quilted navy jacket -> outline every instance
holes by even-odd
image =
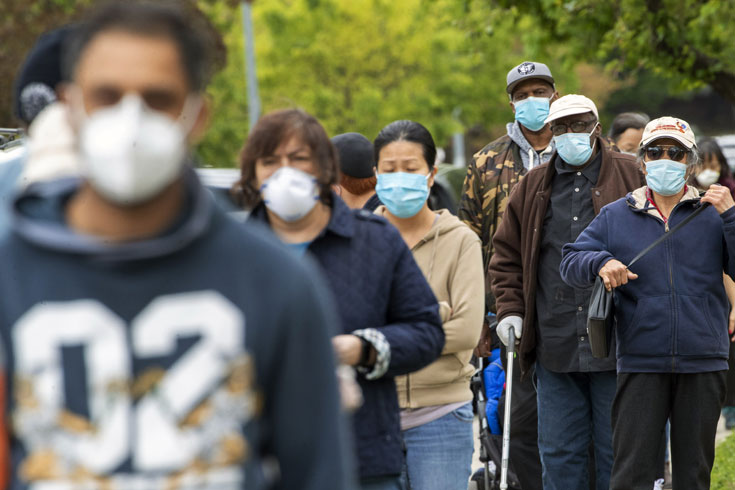
[[[635,263],[631,269],[639,277],[615,289],[617,357],[617,372],[697,373],[728,369],[728,326],[729,304],[723,285],[722,272],[735,278],[735,207],[720,215],[710,207]],[[645,199],[644,187],[605,207],[573,244],[564,245],[560,270],[563,280],[573,287],[589,287],[602,266],[613,257],[626,265],[644,248],[692,213],[699,204],[697,192],[688,192],[671,212],[667,227]]]
[[[337,304],[343,332],[348,333],[361,329],[376,328],[384,335],[390,345],[391,356],[388,370],[380,379],[368,380],[361,374],[357,378],[363,392],[364,404],[354,415],[354,429],[361,478],[399,475],[403,462],[403,446],[400,431],[400,421],[394,376],[416,371],[434,361],[440,354],[444,345],[444,337],[436,298],[397,230],[384,219],[364,210],[350,210],[341,199],[333,195],[332,214],[327,227],[308,247],[308,252],[321,266]],[[253,210],[252,218],[267,223],[266,207],[262,204]]]

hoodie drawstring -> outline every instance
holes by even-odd
[[[529,170],[533,168],[534,168],[535,161],[534,157],[535,151],[532,149],[534,148],[529,148],[528,152],[529,164]]]
[[[431,282],[432,273],[436,254],[437,246],[437,241],[439,233],[439,228],[440,227],[436,226],[435,234],[434,234],[432,250],[429,265],[427,277],[427,282]]]

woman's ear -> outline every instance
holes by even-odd
[[[438,171],[438,167],[434,166],[428,175],[429,175],[427,182],[429,188],[430,188],[434,185],[435,177]]]

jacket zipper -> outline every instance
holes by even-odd
[[[678,314],[676,307],[676,301],[673,277],[673,247],[667,239],[666,247],[667,252],[669,275],[671,308],[672,307],[673,312],[672,331],[672,336],[671,346],[672,350],[671,363],[671,373],[675,372],[675,361],[677,352],[676,345],[677,334]],[[660,218],[656,218],[664,223],[665,234],[669,232],[669,223],[675,211],[681,204],[692,201],[690,200],[678,202],[671,211],[667,220],[665,221]]]
[[[673,244],[668,239],[666,245],[667,249],[669,274],[670,289],[671,305],[673,313],[672,332],[672,343],[671,372],[675,373],[675,364],[677,352],[678,322],[678,310],[676,307],[676,296],[673,275]],[[665,232],[669,233],[669,223],[676,209],[686,200],[677,203],[671,211],[665,225]]]
[[[669,276],[670,284],[672,309],[674,314],[672,329],[672,357],[671,366],[672,374],[675,370],[676,342],[677,336],[678,312],[677,313],[675,291],[673,277],[673,253],[671,253],[672,247],[671,243],[667,243],[669,268]]]

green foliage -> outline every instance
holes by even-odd
[[[576,88],[576,77],[571,69],[572,63],[560,64],[567,49],[539,35],[533,18],[516,13],[511,15],[480,0],[353,0],[349,2],[333,0],[272,0],[253,3],[258,77],[264,112],[286,107],[300,107],[317,116],[331,134],[357,130],[372,139],[382,127],[396,119],[413,119],[427,125],[439,145],[446,144],[452,132],[479,125],[487,129],[500,127],[512,118],[505,89],[505,78],[509,68],[527,59],[540,59],[552,65],[559,87]],[[217,25],[224,32],[231,59],[227,67],[211,87],[215,108],[213,126],[200,148],[200,155],[208,164],[221,165],[233,160],[247,133],[245,92],[239,12],[232,12]],[[209,9],[210,18],[217,13]]]
[[[735,490],[735,434],[731,434],[727,439],[717,446],[714,465],[711,477],[711,490]]]
[[[497,0],[499,4],[511,12],[521,12],[535,17],[548,39],[563,43],[569,47],[575,59],[602,62],[614,73],[646,69],[657,75],[672,79],[680,90],[700,87],[707,84],[724,97],[735,102],[735,44],[730,40],[735,24],[735,3],[730,0],[613,0],[602,2],[595,0]]]
[[[454,131],[477,125],[487,128],[500,127],[512,117],[505,88],[505,77],[509,68],[527,59],[540,58],[553,66],[560,55],[549,56],[554,46],[536,35],[532,18],[520,15],[511,16],[478,0],[403,0],[399,2],[384,0],[272,0],[253,4],[258,79],[264,112],[287,107],[300,107],[317,116],[330,134],[357,130],[372,139],[382,127],[395,119],[414,119],[426,125],[440,145],[445,144]],[[242,35],[239,12],[224,8],[221,22],[217,22],[216,9],[206,10],[224,34],[229,51],[229,64],[211,86],[215,109],[212,128],[200,147],[200,155],[207,164],[224,165],[233,160],[247,133]],[[575,77],[568,70],[561,70],[557,78],[562,84],[573,85]]]
[[[216,167],[237,167],[237,154],[249,130],[246,92],[243,43],[240,8],[228,5],[224,2],[210,1],[202,1],[198,4],[221,34],[228,51],[227,62],[223,69],[214,77],[208,89],[208,95],[210,106],[210,125],[204,139],[197,149],[197,157],[204,165]]]
[[[319,117],[330,134],[357,130],[372,139],[390,121],[407,118],[426,124],[440,146],[447,144],[452,132],[478,126],[498,134],[512,117],[505,88],[505,76],[511,67],[527,59],[544,61],[551,66],[560,90],[568,92],[579,89],[571,50],[564,44],[551,41],[534,16],[514,7],[506,10],[492,6],[485,0],[271,0],[252,3],[259,87],[264,112],[285,107],[301,107]],[[233,0],[195,0],[222,35],[228,51],[227,63],[208,88],[212,110],[211,125],[197,152],[204,165],[233,167],[249,129],[240,2]],[[9,94],[14,73],[37,34],[73,18],[92,0],[5,0],[16,7],[1,26],[4,39],[19,39],[15,55],[5,66],[4,87],[0,86],[0,96]],[[10,124],[9,111],[0,111],[0,124]]]

